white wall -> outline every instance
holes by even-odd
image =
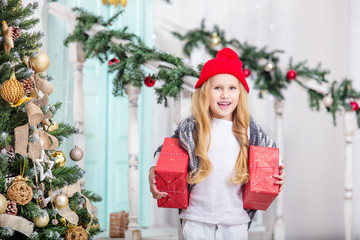
[[[173,0],[171,5],[162,0],[155,0],[155,44],[160,49],[182,57],[182,43],[175,39],[168,31],[174,30],[180,32],[199,27],[202,19],[206,18],[207,30],[216,24],[225,31],[227,39],[234,38],[259,47],[268,46],[268,50],[278,49],[286,51],[281,56],[281,66],[286,68],[290,55],[297,61],[308,60],[308,66],[315,67],[318,62],[331,71],[328,80],[342,81],[345,76],[354,79],[354,86],[360,91],[360,75],[357,67],[360,63],[360,26],[360,17],[355,15],[360,11],[360,3],[356,0],[319,0],[315,1],[307,0],[269,0],[265,1],[247,0],[226,0],[222,1],[206,0]],[[332,116],[323,109],[319,112],[309,110],[307,92],[294,82],[284,93],[286,100],[284,116],[284,128],[285,156],[284,162],[286,167],[287,176],[284,194],[285,221],[287,239],[342,239],[344,235],[343,197],[344,157],[343,122],[341,116],[337,117],[338,126],[333,127]],[[252,114],[263,127],[269,135],[275,136],[273,105],[271,97],[267,96],[262,100],[257,99],[257,92],[252,90],[249,97]],[[360,239],[360,183],[359,164],[360,150],[360,137],[357,133],[354,143],[354,219],[353,226],[355,239]],[[154,127],[158,132],[154,136],[154,150],[162,141],[163,137],[168,136],[173,126],[165,128],[161,120],[161,126],[154,121]],[[169,119],[169,112],[159,106],[154,112],[155,119],[162,119],[166,114]],[[273,208],[266,213],[266,225],[272,228]],[[161,223],[155,219],[155,223]]]

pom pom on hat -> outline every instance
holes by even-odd
[[[249,94],[249,88],[244,75],[243,76],[242,67],[243,65],[237,54],[229,48],[224,48],[217,53],[216,58],[210,60],[205,63],[201,71],[199,79],[195,85],[195,89],[200,87],[203,83],[209,79],[209,78],[218,74],[230,74],[236,77],[242,84],[245,88]]]

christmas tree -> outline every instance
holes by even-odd
[[[0,81],[1,87],[0,112],[0,239],[85,239],[100,232],[99,223],[96,217],[96,209],[91,202],[101,201],[101,196],[80,188],[80,180],[85,172],[77,166],[65,166],[65,154],[57,149],[65,139],[76,133],[77,129],[66,123],[56,123],[54,116],[62,103],[49,104],[49,96],[55,90],[51,83],[51,77],[42,73],[48,68],[50,62],[46,53],[40,52],[42,32],[32,32],[31,28],[40,21],[33,17],[34,10],[38,7],[37,3],[30,4],[23,6],[20,0],[0,0],[0,13],[2,24],[2,33],[0,39]],[[82,150],[75,147],[70,153],[70,157],[75,161],[79,161],[82,157]]]

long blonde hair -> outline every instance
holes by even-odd
[[[199,168],[188,173],[188,182],[191,184],[199,183],[209,175],[212,170],[212,165],[208,157],[208,151],[211,141],[210,126],[212,117],[209,105],[209,91],[210,93],[209,81],[205,81],[203,85],[199,88],[197,88],[193,94],[192,99],[191,111],[196,120],[196,129],[194,133],[194,138],[196,145],[195,150],[195,154],[199,159]],[[233,174],[230,178],[231,183],[235,185],[238,184],[243,184],[247,182],[249,178],[247,167],[249,141],[247,131],[250,121],[250,116],[247,99],[247,92],[241,83],[239,101],[233,113],[233,132],[240,145],[240,150],[236,162]]]

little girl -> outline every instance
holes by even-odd
[[[195,86],[195,91],[192,98],[191,116],[183,120],[175,131],[173,138],[179,138],[181,145],[189,154],[189,167],[188,180],[190,195],[188,208],[181,211],[179,217],[182,223],[182,234],[186,240],[209,240],[214,239],[231,240],[248,238],[248,229],[256,211],[243,208],[242,193],[242,187],[249,179],[247,166],[249,145],[276,147],[274,141],[268,137],[258,124],[250,116],[247,101],[247,95],[250,89],[242,72],[242,63],[235,52],[227,47],[218,52],[216,58],[206,62],[201,72],[200,77]],[[154,162],[149,174],[150,189],[155,199],[165,197],[167,193],[158,191],[155,184],[155,167],[161,148],[160,146],[155,154]],[[277,183],[282,191],[285,175],[284,166],[280,165],[280,175],[273,175],[279,180]]]

